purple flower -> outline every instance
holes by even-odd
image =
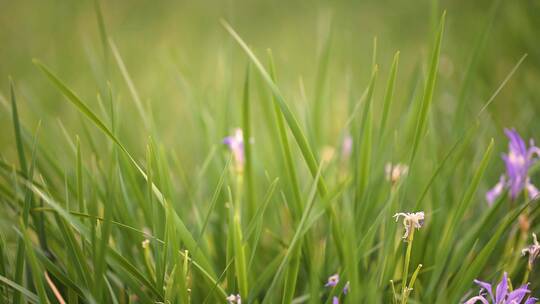
[[[235,166],[238,172],[242,172],[244,167],[245,160],[244,153],[244,142],[242,129],[236,128],[234,134],[223,139],[223,143],[228,146],[232,153],[234,158]]]
[[[528,265],[530,271],[531,270],[535,260],[537,259],[540,254],[540,244],[537,239],[536,233],[532,233],[533,239],[533,244],[530,245],[522,250],[522,256],[525,256],[527,253],[529,256],[528,261]]]
[[[512,291],[509,290],[509,281],[507,273],[505,272],[501,281],[496,287],[494,296],[493,289],[491,284],[477,280],[473,281],[481,287],[479,295],[471,298],[463,304],[473,304],[479,302],[485,304],[505,304],[507,303],[520,304],[530,292],[528,288],[528,283]],[[530,297],[522,304],[533,304],[537,303],[538,299]]]
[[[326,282],[325,287],[335,287],[339,282],[339,275],[337,274],[335,274],[331,276],[328,278],[327,284]]]
[[[343,293],[344,295],[348,294],[348,293],[350,289],[350,283],[351,282],[347,281],[343,289]]]
[[[531,138],[528,149],[523,139],[522,139],[515,129],[505,129],[505,133],[509,140],[509,153],[502,156],[506,167],[506,172],[500,178],[498,183],[486,193],[487,202],[491,205],[502,193],[504,189],[508,189],[512,199],[516,199],[521,191],[527,190],[530,199],[535,199],[539,196],[539,191],[535,186],[531,184],[528,174],[529,169],[537,159],[535,156],[540,156],[540,149],[536,146]]]

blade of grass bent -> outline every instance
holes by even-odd
[[[142,103],[138,93],[132,80],[123,61],[117,48],[113,40],[109,37],[109,45],[111,49],[118,66],[132,96],[134,102],[145,127],[148,130],[150,126],[150,121],[149,123],[148,117]]]
[[[36,304],[40,303],[37,295],[29,290],[13,281],[2,275],[0,275],[0,282],[9,287],[15,291],[24,295],[26,299],[27,300],[31,302]]]
[[[315,155],[311,149],[307,140],[296,118],[290,109],[279,89],[269,74],[251,50],[242,39],[227,22],[222,21],[222,23],[225,28],[242,48],[251,60],[263,79],[267,84],[271,90],[280,109],[296,141],[299,146],[305,161],[312,176],[316,176],[318,169],[317,161]],[[327,187],[322,177],[318,179],[318,188],[321,195],[324,196],[327,194]]]
[[[88,108],[84,102],[42,63],[35,59],[34,62],[47,77],[67,98],[80,111],[89,119],[94,123],[96,127],[106,135],[109,139],[113,141],[128,158],[145,180],[147,179],[147,175],[134,158],[119,140],[92,111]],[[196,246],[196,243],[191,233],[180,218],[175,211],[174,216],[174,220],[180,236],[189,250],[193,253]],[[203,268],[214,277],[215,277],[209,262],[205,256],[200,253],[200,250],[194,257]],[[152,191],[163,206],[165,203],[163,195],[156,185],[152,183]],[[218,291],[225,295],[225,292],[218,286]]]

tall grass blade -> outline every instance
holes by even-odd
[[[308,167],[313,177],[315,177],[317,173],[317,160],[315,155],[310,147],[308,142],[296,118],[290,109],[279,89],[269,74],[251,50],[229,24],[222,20],[223,25],[248,56],[259,72],[261,76],[271,90],[280,109],[300,149]],[[325,196],[328,190],[323,178],[322,177],[318,179],[318,188],[321,195]]]
[[[417,113],[417,120],[412,147],[410,163],[414,160],[421,139],[425,132],[429,112],[433,99],[439,63],[439,59],[446,17],[446,10],[441,17],[438,31],[435,38],[431,57],[428,75],[425,85],[419,113]]]

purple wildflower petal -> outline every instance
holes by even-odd
[[[347,281],[343,289],[343,293],[344,295],[348,294],[348,293],[350,289],[350,283],[351,282]]]
[[[335,287],[339,282],[339,275],[337,274],[335,274],[331,276],[328,278],[327,284],[326,282],[325,287]]]
[[[483,304],[489,304],[489,302],[483,296],[479,295],[480,296],[476,296],[466,301],[464,304],[473,304],[478,302],[479,301]]]
[[[491,189],[486,193],[486,199],[489,205],[491,206],[502,193],[503,192],[506,181],[506,179],[504,175],[503,174],[500,178],[499,182]]]
[[[228,136],[223,139],[223,144],[224,144],[230,147],[230,145],[231,145],[233,141],[233,137],[232,136]]]
[[[508,293],[508,277],[506,272],[505,272],[501,281],[497,286],[496,289],[495,303],[503,303]]]
[[[508,130],[510,129],[505,129],[504,131],[508,138],[510,139],[509,144],[509,149],[519,153],[520,154],[526,154],[526,147],[525,143],[517,131],[514,129]]]
[[[238,171],[242,171],[245,162],[244,155],[244,142],[243,138],[242,129],[236,128],[234,134],[223,139],[223,143],[228,146],[234,157],[236,167]]]
[[[336,296],[334,296],[332,300],[332,304],[339,304],[339,298]]]
[[[528,152],[528,158],[531,159],[536,155],[538,157],[540,157],[540,148],[536,146],[535,145],[534,140],[531,139],[530,142]]]
[[[524,304],[536,304],[538,300],[537,298],[531,297],[527,299]]]
[[[525,143],[518,133],[513,129],[505,129],[505,133],[509,139],[508,154],[502,156],[506,166],[506,171],[508,178],[508,186],[510,190],[510,195],[512,199],[517,198],[521,192],[526,186],[526,182],[528,178],[528,171],[530,167],[536,160],[534,157],[535,155],[540,156],[540,150],[535,146],[533,141],[530,142],[530,146],[528,149]]]
[[[488,292],[490,296],[492,301],[494,302],[494,299],[492,291],[492,287],[489,283],[477,280],[474,280],[474,284],[475,283],[480,286],[480,287]]]
[[[520,287],[509,293],[507,299],[506,298],[507,303],[520,303],[527,294],[528,293],[530,293],[530,290],[528,288],[528,284],[525,284]]]
[[[540,194],[540,192],[532,183],[531,184],[529,179],[527,179],[526,184],[526,186],[525,186],[528,193],[529,199],[533,200],[537,199]]]

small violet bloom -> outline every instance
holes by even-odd
[[[231,303],[241,304],[241,296],[238,294],[232,294],[227,297],[226,296],[226,301],[227,299],[228,303],[233,304]]]
[[[343,293],[344,295],[348,294],[348,293],[350,289],[350,283],[351,282],[347,281],[343,289]]]
[[[339,282],[339,275],[337,274],[335,274],[331,276],[328,278],[327,284],[326,282],[325,287],[335,287]]]
[[[536,199],[540,192],[530,181],[528,174],[530,167],[539,159],[535,157],[540,156],[540,149],[536,146],[531,138],[528,149],[524,141],[514,129],[505,129],[505,133],[509,140],[509,153],[502,156],[506,167],[506,172],[500,178],[498,183],[486,193],[486,200],[490,205],[502,194],[505,189],[508,189],[512,199],[516,199],[520,193],[525,189],[528,193],[530,199]]]
[[[234,130],[234,135],[228,136],[223,139],[223,143],[228,146],[233,155],[235,166],[237,171],[242,172],[244,167],[245,160],[244,151],[244,142],[242,129],[238,128]]]
[[[473,304],[479,302],[483,304],[504,304],[508,303],[517,304],[533,304],[537,303],[538,299],[531,297],[522,302],[530,292],[528,288],[528,283],[512,291],[509,290],[510,283],[506,272],[505,272],[501,281],[496,287],[494,296],[492,285],[488,283],[477,280],[473,281],[481,287],[479,295],[471,298],[463,304]]]
[[[406,175],[407,175],[409,168],[407,165],[399,163],[396,164],[388,163],[385,166],[385,179],[393,184],[395,184],[400,181],[400,179]]]
[[[522,256],[524,256],[527,254],[529,255],[528,260],[528,264],[529,270],[531,270],[535,260],[540,254],[540,245],[537,239],[536,233],[532,233],[533,239],[533,244],[530,245],[522,250]]]
[[[325,285],[325,287],[336,287],[339,282],[339,278],[340,280],[339,274],[335,274],[329,277],[327,282]],[[348,280],[343,288],[343,294],[346,295],[347,295],[350,289],[350,283]],[[335,296],[332,299],[332,304],[339,304],[339,297]]]
[[[393,216],[396,220],[396,222],[399,220],[400,216],[403,216],[403,224],[405,228],[405,234],[403,235],[403,239],[408,239],[409,236],[411,232],[414,228],[420,229],[423,226],[424,222],[424,212],[417,212],[415,213],[397,213]]]

